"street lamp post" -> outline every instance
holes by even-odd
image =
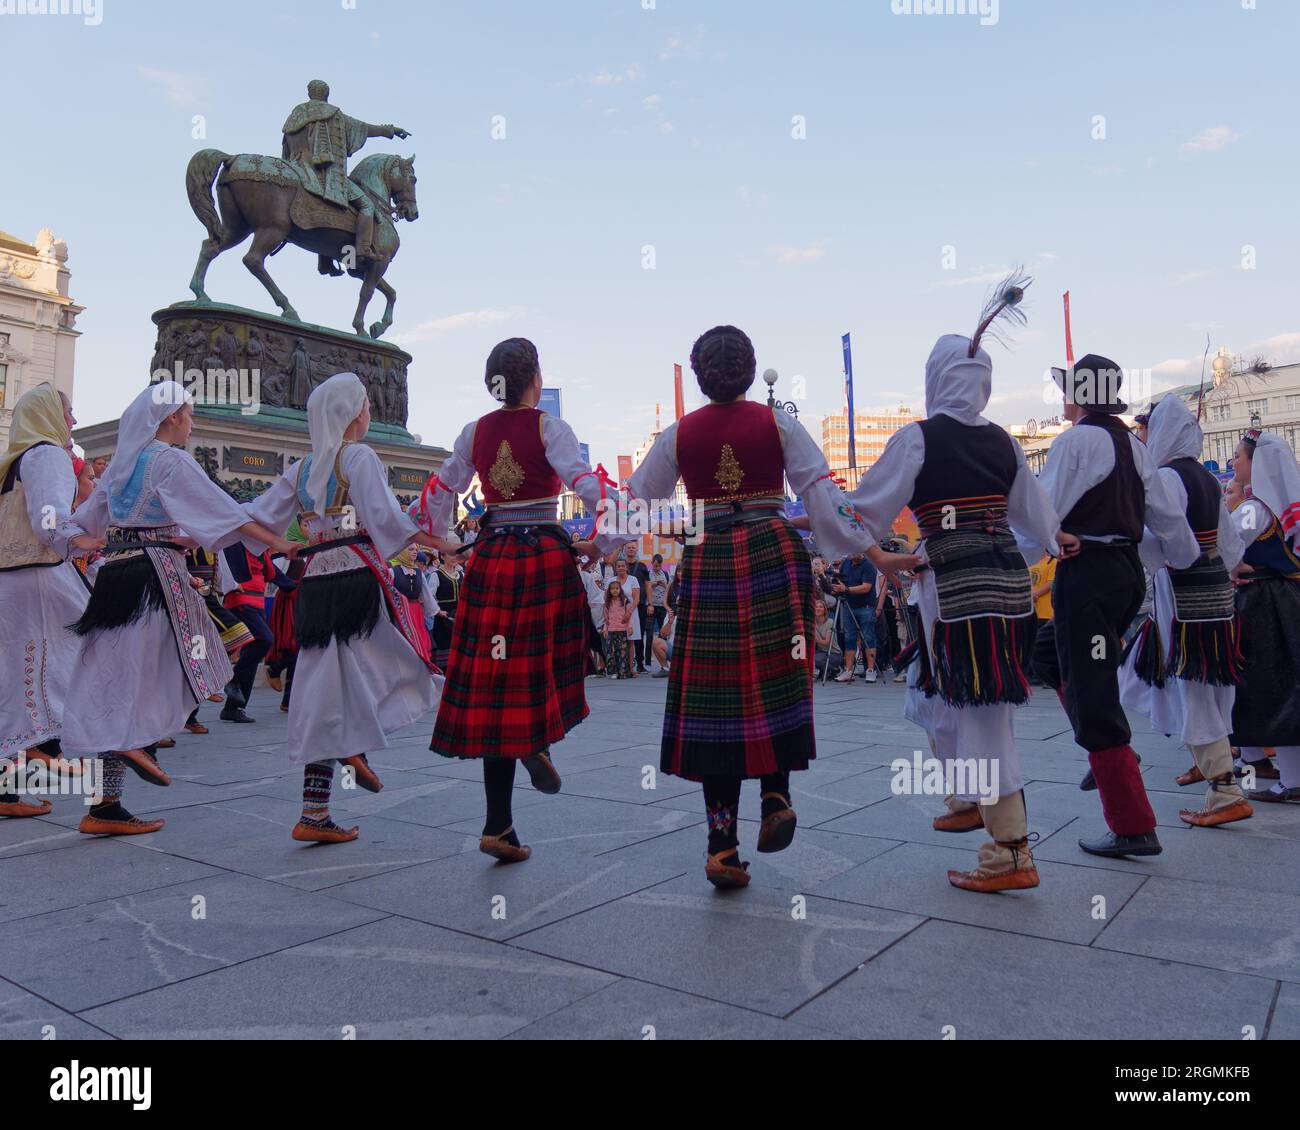
[[[781,401],[776,399],[774,395],[774,387],[778,379],[778,374],[775,369],[769,368],[763,374],[763,379],[768,386],[768,406],[780,410],[786,411],[798,419],[799,413],[797,408],[792,401]]]

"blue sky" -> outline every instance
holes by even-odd
[[[843,408],[839,334],[853,331],[858,408],[922,407],[922,364],[938,334],[971,331],[990,281],[1018,261],[1033,272],[1028,325],[1007,353],[995,346],[994,418],[1009,423],[1046,415],[1041,374],[1064,353],[1060,293],[1071,290],[1076,352],[1101,351],[1126,368],[1151,369],[1156,387],[1197,379],[1206,336],[1238,353],[1300,360],[1295,206],[1300,160],[1295,44],[1300,41],[1300,5],[1291,0],[1141,0],[1001,0],[993,26],[972,15],[895,15],[888,0],[655,0],[427,0],[228,0],[222,4],[105,0],[98,27],[73,16],[0,15],[8,87],[0,227],[29,239],[44,225],[69,242],[74,296],[83,305],[75,398],[82,423],[115,417],[146,378],[154,309],[183,299],[202,233],[183,196],[184,165],[198,147],[279,154],[281,122],[318,76],[348,114],[410,129],[408,142],[372,141],[365,151],[417,154],[421,220],[401,226],[402,249],[388,276],[399,292],[393,338],[412,352],[411,429],[446,446],[464,422],[492,407],[482,383],[483,361],[495,340],[520,333],[537,341],[548,382],[564,389],[566,417],[608,467],[647,435],[657,400],[671,416],[673,366],[705,327],[734,321],[754,337],[761,366],[805,379],[804,422]],[[269,266],[306,320],[347,327],[358,284],[319,278],[309,257],[290,248]],[[208,289],[214,300],[273,309],[234,251],[212,266]],[[206,116],[207,140],[191,137],[193,115]],[[504,115],[506,138],[492,139],[493,116]],[[794,115],[805,118],[806,140],[792,138]],[[642,269],[644,246],[654,246],[655,270]],[[1244,246],[1255,248],[1256,267],[1242,270]],[[688,406],[700,399],[688,372]]]

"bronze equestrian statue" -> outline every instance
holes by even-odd
[[[266,270],[265,260],[289,242],[319,255],[319,272],[335,276],[347,273],[363,282],[352,326],[358,335],[365,335],[365,312],[376,288],[388,301],[382,319],[370,327],[369,336],[378,339],[392,324],[396,293],[383,277],[401,245],[394,221],[418,219],[413,160],[392,153],[365,158],[349,174],[346,161],[372,137],[407,138],[409,132],[391,125],[372,125],[350,117],[328,102],[329,87],[316,79],[308,85],[308,101],[297,106],[283,125],[282,158],[252,154],[230,155],[214,149],[201,150],[190,160],[185,178],[191,208],[208,231],[189,287],[199,302],[211,302],[203,286],[208,268],[216,257],[254,235],[243,263],[264,285],[287,320],[302,320]]]

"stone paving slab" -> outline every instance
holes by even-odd
[[[758,887],[739,892],[718,892],[693,874],[604,905],[581,916],[530,933],[515,944],[527,949],[778,1016],[786,1015],[924,922],[920,917]]]
[[[134,838],[124,845],[128,850],[201,860],[215,866],[305,890],[317,890],[362,877],[452,856],[477,846],[468,836],[375,816],[364,821],[365,834],[354,843],[343,845],[304,844],[293,841],[289,834],[300,813],[300,805],[256,796],[217,804],[183,809],[167,814],[168,826],[158,835]]]
[[[613,983],[614,978],[599,971],[404,919],[390,918],[85,1012],[84,1018],[119,1037],[163,1039],[340,1039],[352,1033],[358,1039],[497,1039]]]
[[[1131,1039],[1196,1040],[1240,1040],[1245,1024],[1264,1034],[1275,985],[1271,980],[1230,974],[972,926],[931,921],[793,1014],[790,1020],[851,1038],[941,1040],[950,1028],[957,1040],[998,1039],[1054,1040],[1066,1037],[1110,1041]]]
[[[1260,976],[1300,984],[1300,893],[1274,893],[1267,901],[1267,914],[1261,917],[1258,912],[1259,897],[1254,891],[1218,884],[1152,877],[1094,943],[1098,947]]]
[[[27,956],[5,967],[9,979],[72,1013],[189,978],[380,918],[382,914],[323,895],[303,892],[244,876],[215,873],[156,890],[127,895],[67,910],[0,925],[0,951]],[[94,937],[94,960],[87,960],[86,937]]]
[[[521,1029],[506,1039],[663,1040],[812,1040],[836,1038],[809,1026],[793,1024],[767,1015],[629,979],[624,979]]]
[[[519,773],[514,794],[516,825],[536,854],[525,864],[502,868],[476,851],[483,818],[482,766],[429,751],[432,715],[415,721],[370,758],[387,783],[380,795],[335,789],[337,819],[362,828],[355,844],[307,847],[289,839],[301,802],[301,769],[288,764],[277,694],[259,685],[250,708],[256,726],[223,724],[205,707],[209,736],[182,735],[161,757],[175,784],[162,790],[128,778],[127,807],[168,819],[162,833],[124,840],[86,838],[73,830],[85,809],[79,798],[59,798],[49,818],[0,822],[0,945],[12,954],[105,954],[99,963],[25,962],[0,981],[0,1038],[107,1036],[324,1038],[396,1036],[646,1039],[714,1038],[939,1037],[946,1023],[969,1037],[1239,1039],[1248,1024],[1263,1038],[1300,1038],[1300,806],[1257,805],[1255,819],[1223,829],[1190,829],[1176,819],[1179,808],[1200,806],[1205,786],[1179,790],[1172,778],[1191,762],[1182,744],[1130,718],[1166,853],[1151,860],[1104,860],[1082,854],[1074,841],[1104,830],[1097,795],[1076,789],[1087,763],[1053,697],[1039,692],[1015,720],[1043,886],[1028,892],[983,897],[949,887],[946,868],[970,866],[984,834],[948,835],[930,829],[942,799],[893,795],[891,761],[929,749],[921,732],[901,718],[903,687],[892,684],[817,687],[818,760],[791,781],[801,830],[786,853],[756,855],[759,783],[744,785],[740,835],[753,880],[747,892],[717,893],[702,878],[706,833],[699,785],[656,773],[654,790],[641,788],[645,766],[657,766],[666,680],[587,681],[592,716],[553,749],[566,789],[545,798]],[[204,895],[207,919],[191,918],[194,895]]]
[[[19,1040],[112,1040],[112,1036],[58,1008],[37,996],[6,980],[0,978],[0,1041]]]
[[[1125,873],[1039,862],[1040,887],[990,896],[956,889],[947,880],[948,869],[969,870],[978,864],[977,846],[984,836],[973,834],[950,839],[961,842],[942,847],[916,843],[901,844],[895,850],[875,856],[856,868],[810,888],[820,896],[1027,935],[1086,944],[1103,932],[1109,918],[1095,918],[1098,897],[1103,898],[1106,915],[1115,916],[1144,884],[1142,878]]]
[[[595,860],[575,849],[551,848],[524,864],[502,864],[478,852],[330,888],[333,897],[480,937],[502,941],[511,939],[676,877],[681,871],[661,859],[652,864],[606,855]]]
[[[84,842],[5,860],[0,888],[0,924],[117,897],[143,892],[216,874],[216,869],[198,862],[153,852],[140,851],[127,843],[81,837]]]

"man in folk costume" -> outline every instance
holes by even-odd
[[[307,89],[309,100],[296,106],[282,126],[282,155],[298,169],[304,187],[310,192],[340,206],[354,206],[358,213],[356,240],[357,259],[373,257],[374,207],[364,191],[347,178],[347,159],[362,148],[371,137],[407,138],[408,132],[391,124],[373,125],[347,115],[329,102],[329,86],[321,80],[311,80]],[[332,264],[322,255],[319,269],[325,274]]]
[[[1231,571],[1239,564],[1244,548],[1224,503],[1218,480],[1198,461],[1204,441],[1199,423],[1180,399],[1166,395],[1148,415],[1146,446],[1170,495],[1182,506],[1202,554],[1188,570],[1166,566],[1157,539],[1147,531],[1138,549],[1144,564],[1155,579],[1155,607],[1131,645],[1120,674],[1122,704],[1147,714],[1160,732],[1179,735],[1192,753],[1198,771],[1193,779],[1210,782],[1203,809],[1182,811],[1179,818],[1193,826],[1213,826],[1249,818],[1253,813],[1234,777],[1229,736],[1239,674],[1239,658]]]
[[[131,815],[121,803],[126,768],[154,785],[170,785],[170,779],[153,756],[158,737],[179,731],[196,702],[219,700],[232,671],[215,625],[196,589],[189,582],[184,552],[197,542],[217,549],[247,536],[291,555],[295,549],[253,520],[227,493],[211,481],[184,447],[193,425],[193,405],[181,384],[167,381],[144,388],[119,421],[117,450],[100,486],[72,515],[73,522],[93,538],[107,537],[104,560],[86,608],[73,629],[80,638],[77,692],[65,706],[64,746],[73,751],[99,754],[103,763],[103,794],[78,826],[83,833],[98,835],[142,834],[160,830],[163,820],[145,821]]]
[[[356,840],[360,829],[339,827],[330,817],[329,807],[336,762],[341,763],[359,787],[377,793],[383,786],[365,754],[388,746],[387,737],[422,717],[434,704],[443,679],[417,652],[415,628],[401,594],[394,589],[387,561],[413,541],[433,549],[450,544],[421,531],[394,497],[380,456],[363,442],[371,422],[366,388],[355,373],[332,375],[312,392],[307,405],[311,450],[246,509],[270,529],[287,530],[295,519],[309,543],[286,554],[308,559],[296,604],[294,628],[299,649],[288,713],[288,753],[291,764],[304,766],[303,810],[291,836],[300,842],[339,843]]]
[[[84,610],[89,592],[71,558],[92,553],[103,543],[83,533],[72,521],[71,509],[77,488],[70,451],[73,417],[66,399],[49,384],[41,384],[23,394],[14,406],[8,449],[0,457],[0,661],[6,666],[0,685],[0,756],[16,767],[20,760],[72,770],[73,763],[63,761],[60,739],[63,731],[65,703],[71,690],[79,641],[67,628]],[[9,789],[0,775],[0,817],[17,818],[47,815],[53,807],[48,800],[27,800],[17,789]]]
[[[274,637],[264,608],[268,582],[281,592],[297,588],[297,581],[291,579],[275,565],[268,550],[255,554],[241,543],[224,548],[222,559],[222,575],[228,582],[223,601],[224,607],[242,622],[252,637],[234,661],[232,681],[227,690],[227,701],[220,714],[222,722],[249,723],[256,721],[243,710],[250,700],[257,668],[274,643]]]
[[[265,658],[265,668],[268,685],[281,694],[280,711],[288,712],[298,650],[298,646],[294,632],[295,607],[300,584],[308,562],[303,558],[295,558],[283,572],[292,585],[277,587],[269,620],[272,637],[272,645]],[[295,520],[286,533],[288,540],[305,544],[306,540]]]
[[[199,547],[189,550],[186,555],[186,563],[191,579],[191,584],[204,600],[230,662],[234,665],[242,648],[253,641],[253,635],[242,621],[224,607],[219,596],[218,563],[219,553]],[[195,735],[209,734],[209,729],[198,720],[199,709],[196,705],[185,725],[185,731]],[[230,705],[235,688],[228,683],[225,689],[226,705]]]
[[[1246,545],[1236,597],[1242,656],[1242,680],[1237,690],[1232,719],[1232,742],[1240,747],[1245,768],[1267,764],[1266,745],[1275,748],[1278,778],[1271,787],[1252,790],[1248,799],[1259,802],[1300,802],[1300,551],[1300,468],[1289,446],[1278,436],[1251,428],[1239,443],[1233,462],[1234,479],[1247,496],[1232,514],[1232,522]]]
[[[907,717],[925,727],[951,787],[947,812],[934,820],[936,831],[963,832],[985,828],[991,839],[981,846],[977,868],[947,873],[950,883],[960,888],[984,893],[1036,887],[1040,880],[1030,850],[1023,777],[1014,734],[1014,707],[1028,701],[1027,654],[1035,612],[1027,560],[1076,549],[1074,539],[1058,534],[1057,516],[1026,463],[1022,449],[1008,434],[980,415],[991,395],[992,363],[979,341],[997,317],[1024,321],[1018,306],[1027,282],[1014,275],[1000,286],[983,312],[975,337],[948,334],[938,340],[926,364],[926,418],[897,432],[849,498],[872,532],[882,538],[904,505],[910,506],[920,526],[925,564],[912,589],[920,615],[919,657],[908,696]],[[960,771],[992,762],[985,780],[994,784],[993,797],[979,795],[976,781],[959,779]]]
[[[557,518],[558,499],[565,487],[574,491],[591,513],[598,513],[607,497],[607,480],[584,461],[577,438],[564,421],[539,409],[543,379],[536,347],[525,338],[512,338],[497,344],[487,359],[484,384],[502,406],[464,427],[449,458],[428,485],[421,506],[428,529],[446,530],[455,518],[456,499],[478,473],[487,510],[461,585],[452,631],[448,671],[430,748],[445,757],[482,758],[487,812],[479,850],[505,863],[527,860],[532,850],[521,844],[513,826],[512,792],[517,763],[522,762],[535,788],[552,795],[562,786],[548,750],[589,714],[584,690],[588,634],[587,598],[576,567],[578,555],[594,555],[595,545],[573,542]],[[628,539],[616,531],[595,537],[601,551],[608,553]]]
[[[916,556],[886,554],[876,547],[832,480],[825,460],[809,433],[789,414],[744,397],[755,376],[756,360],[751,340],[735,326],[718,326],[699,337],[691,352],[691,366],[709,403],[665,428],[629,482],[629,494],[665,506],[681,478],[696,511],[703,514],[703,538],[686,546],[678,573],[675,635],[661,750],[661,770],[702,784],[708,820],[707,880],[722,889],[748,885],[748,865],[738,857],[738,807],[743,780],[761,779],[760,852],[780,852],[792,842],[797,822],[790,795],[789,772],[806,769],[815,755],[812,694],[815,651],[815,625],[811,558],[785,511],[784,480],[804,499],[808,522],[824,552],[838,556],[866,551],[882,572],[915,565]]]
[[[1053,590],[1054,621],[1036,655],[1045,660],[1038,674],[1060,694],[1078,744],[1087,751],[1109,832],[1098,839],[1078,841],[1083,851],[1100,856],[1155,855],[1162,851],[1120,698],[1119,679],[1124,634],[1142,604],[1147,584],[1137,547],[1146,528],[1150,540],[1149,557],[1181,570],[1192,566],[1202,554],[1182,506],[1160,474],[1150,452],[1118,417],[1128,408],[1121,398],[1122,370],[1110,359],[1090,353],[1070,368],[1052,370],[1064,399],[1064,418],[1074,425],[1054,439],[1041,480],[1066,532],[1081,539],[1081,552],[1059,564]]]

